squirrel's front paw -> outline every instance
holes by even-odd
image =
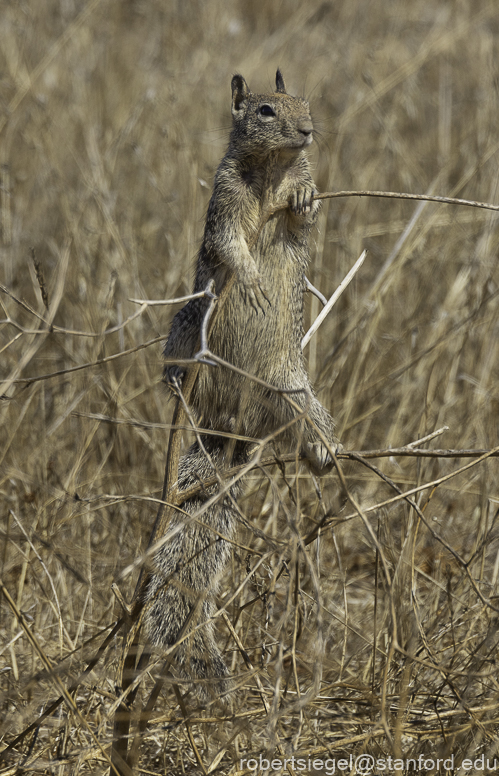
[[[313,199],[314,195],[317,194],[317,190],[313,188],[299,188],[294,191],[289,200],[289,206],[292,212],[296,215],[306,215],[310,213],[312,209]]]
[[[313,474],[317,476],[322,476],[330,472],[334,465],[333,459],[326,445],[321,441],[313,443],[308,443],[305,450],[308,464]],[[335,443],[333,446],[335,453],[342,450],[342,445]]]
[[[245,303],[250,304],[257,313],[261,310],[264,315],[268,307],[271,303],[266,293],[266,290],[259,275],[253,282],[242,284],[242,292]]]

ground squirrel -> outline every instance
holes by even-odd
[[[315,396],[306,371],[301,346],[303,334],[303,298],[306,287],[305,273],[309,260],[309,234],[319,209],[306,151],[313,138],[313,126],[307,101],[287,95],[282,75],[278,69],[274,94],[252,94],[241,74],[232,78],[232,109],[233,125],[227,152],[219,165],[208,210],[203,242],[198,257],[194,292],[202,291],[213,278],[217,295],[234,273],[235,281],[215,318],[209,339],[209,349],[222,359],[280,389],[298,389],[290,397],[306,412],[311,422],[289,423],[298,412],[279,394],[225,368],[202,365],[189,403],[200,427],[258,439],[289,425],[285,432],[277,433],[277,444],[297,444],[315,473],[323,473],[331,468],[331,458],[316,429],[322,433],[330,445],[336,446],[332,418]],[[169,647],[182,635],[205,622],[176,649],[175,659],[179,675],[197,682],[198,697],[205,701],[230,690],[229,674],[214,637],[215,594],[230,556],[238,519],[235,501],[241,486],[235,486],[225,499],[201,513],[198,522],[191,520],[157,553],[145,595],[145,626],[151,642],[158,646]],[[204,434],[181,459],[178,485],[181,490],[249,457],[251,443]],[[187,303],[176,315],[164,351],[167,362],[164,378],[171,387],[181,384],[185,371],[174,361],[192,357],[199,349],[200,328],[209,301],[200,298]],[[217,491],[215,487],[181,505],[187,516],[178,511],[170,526],[179,525],[202,508],[204,500]],[[268,207],[288,202],[288,207],[275,213],[264,224],[253,247],[249,249]]]

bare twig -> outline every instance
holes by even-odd
[[[212,293],[205,290],[200,292],[194,293],[181,297],[176,297],[171,299],[155,300],[148,300],[133,298],[129,298],[130,302],[147,306],[164,306],[187,302],[193,300],[206,297],[211,298]]]
[[[311,326],[302,339],[301,345],[303,350],[312,337],[316,332],[346,288],[362,265],[367,254],[365,249],[337,288]]]
[[[46,380],[92,367],[98,366],[142,350],[164,340],[166,336],[162,335],[154,338],[153,339],[134,347],[107,357],[66,369],[60,370],[42,375],[35,376],[31,378],[17,378],[11,381],[14,384],[29,384]]]
[[[499,212],[499,205],[477,201],[458,198],[407,193],[391,192],[367,190],[354,190],[352,191],[326,192],[326,193],[315,195],[314,199],[328,199],[350,197],[365,197],[385,198],[423,201],[480,208]]]
[[[213,366],[217,366],[214,362],[209,360],[208,338],[210,321],[214,311],[218,298],[214,293],[215,285],[214,281],[210,280],[203,294],[210,299],[209,304],[202,321],[200,335],[200,351],[194,356],[197,362]],[[184,408],[186,410],[186,404]]]
[[[56,325],[47,320],[26,302],[18,298],[4,285],[0,283],[0,290],[7,295],[18,305],[34,316],[43,324],[50,327],[53,332],[69,335],[90,338],[98,338],[112,334],[122,330],[130,323],[142,315],[149,306],[160,305],[171,305],[183,303],[194,299],[206,297],[211,298],[210,293],[205,291],[185,296],[162,300],[142,300],[129,298],[130,301],[141,305],[140,309],[115,326],[110,327],[101,332],[92,332],[72,329]],[[48,299],[40,264],[32,252],[32,259],[45,306],[48,310]],[[35,329],[24,327],[9,316],[0,323],[10,325],[17,329],[24,334],[30,334],[39,335],[44,333],[43,329]]]
[[[307,277],[305,277],[305,281],[306,289],[310,292],[317,297],[324,307],[327,303],[327,298],[313,285]]]

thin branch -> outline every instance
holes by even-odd
[[[305,281],[306,289],[318,298],[324,307],[327,303],[327,298],[314,286],[309,279],[305,275]]]
[[[499,457],[499,447],[491,450],[472,449],[466,450],[439,450],[413,449],[405,447],[394,450],[354,451],[345,451],[337,452],[335,457],[339,460],[349,460],[356,461],[360,457],[365,459],[393,457],[440,458],[474,458],[478,459],[492,457]],[[179,498],[179,505],[216,483],[216,477],[213,476],[194,485],[178,494]],[[276,458],[273,456],[262,460],[252,468],[254,469],[271,466],[277,464]],[[297,459],[295,453],[279,455],[279,463],[294,463]],[[233,477],[244,467],[242,465],[232,467],[224,472],[226,477]],[[299,456],[299,461],[306,461],[306,456]]]
[[[176,297],[171,299],[153,300],[148,300],[133,298],[128,298],[128,301],[146,306],[159,306],[172,305],[206,297],[211,298],[211,291],[204,290],[204,291],[199,292],[180,297]]]
[[[90,367],[94,367],[117,359],[139,351],[164,340],[167,335],[163,335],[154,338],[144,343],[129,349],[98,360],[54,372],[28,378],[17,378],[11,381],[14,384],[29,384],[49,379],[82,370]]]
[[[406,496],[396,484],[376,467],[359,457],[358,455],[357,460],[366,466],[379,477],[393,488],[399,495],[404,496],[409,504],[416,512],[423,523],[434,539],[440,543],[455,559],[464,570],[473,588],[483,604],[489,607],[497,613],[499,609],[492,604],[491,601],[485,598],[479,589],[469,570],[469,562],[466,562],[456,550],[441,536],[434,530],[425,517],[423,512],[413,499]]]
[[[354,190],[350,191],[328,192],[315,195],[313,199],[328,199],[348,197],[369,197],[399,199],[424,201],[480,208],[499,212],[499,205],[477,201],[458,198],[407,193],[392,192],[365,190]]]
[[[327,316],[339,298],[345,290],[363,263],[367,254],[365,249],[337,288],[302,339],[301,344],[303,350]]]
[[[92,338],[99,338],[119,331],[123,329],[131,322],[138,318],[149,306],[160,305],[171,305],[183,303],[191,300],[206,297],[212,299],[212,293],[208,290],[185,296],[162,300],[144,300],[129,298],[129,301],[141,305],[140,309],[136,311],[119,324],[111,327],[101,332],[92,332],[70,329],[53,324],[48,321],[27,303],[17,297],[8,289],[2,284],[0,284],[0,290],[11,298],[17,304],[35,317],[51,331],[68,335]],[[9,316],[7,318],[0,320],[0,324],[10,325],[17,329],[24,334],[37,335],[46,334],[46,329],[32,329],[24,327]]]
[[[342,451],[336,453],[336,459],[357,461],[361,458],[368,460],[375,458],[400,457],[457,459],[462,458],[471,458],[482,459],[499,457],[499,449],[434,450],[412,449],[408,446],[404,448],[367,451]],[[176,504],[165,498],[135,494],[119,496],[104,493],[86,498],[79,495],[77,500],[83,503],[92,503],[107,499],[114,504],[136,501],[166,506],[172,508],[179,508],[186,501],[203,492],[219,482],[217,476],[213,475],[209,478],[199,481],[194,485],[179,492]],[[240,464],[224,470],[224,476],[231,479],[244,469],[244,475],[249,474],[253,471],[285,463],[306,462],[307,456],[291,453],[279,455],[279,460],[272,456],[246,464]],[[433,486],[435,482],[429,482],[418,487],[417,492]],[[368,507],[367,511],[372,511],[378,507],[385,506],[387,501],[374,507]],[[209,432],[204,429],[199,429],[199,433],[204,435]],[[415,492],[402,493],[403,498]],[[184,425],[181,430],[189,430]],[[445,475],[447,479],[454,474]],[[461,473],[461,469],[454,473]]]
[[[207,365],[216,366],[213,362],[206,358],[205,354],[209,357],[208,340],[210,321],[215,309],[218,298],[214,292],[215,288],[215,284],[214,280],[210,280],[203,294],[210,300],[202,321],[200,335],[200,350],[195,356],[196,360]],[[187,405],[185,405],[183,409],[187,410]]]
[[[401,494],[373,505],[364,508],[364,512],[367,514],[392,505],[400,500],[437,486],[468,470],[491,457],[495,457],[499,455],[499,446],[487,451],[473,461],[441,477],[417,486],[406,491]],[[357,516],[355,512],[340,518],[336,523],[341,523],[349,521]]]
[[[335,192],[326,192],[314,195],[313,200],[328,199],[350,197],[370,197],[424,201],[480,208],[499,212],[499,205],[464,199],[431,195],[416,194],[401,192],[391,192],[364,190],[345,191]],[[282,202],[268,208],[261,221],[257,230],[254,243],[257,240],[267,220],[276,213],[287,208],[290,203]]]
[[[147,309],[147,305],[143,304],[141,308],[119,324],[109,328],[101,332],[90,332],[70,329],[52,324],[46,321],[44,317],[40,315],[34,310],[13,295],[9,294],[13,299],[37,318],[50,329],[51,332],[55,332],[73,336],[92,338],[99,338],[119,331],[124,328],[131,322],[137,318]],[[23,326],[9,316],[5,319],[1,320],[0,324],[8,324],[19,330],[22,334],[37,335],[46,335],[47,329],[31,329]],[[6,290],[0,283],[0,289],[4,291]]]
[[[449,430],[449,426],[444,426],[431,433],[419,439],[407,444],[407,448],[414,448],[422,444],[432,440],[436,437],[444,433]]]

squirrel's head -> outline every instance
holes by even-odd
[[[239,152],[245,152],[249,154],[264,155],[276,150],[296,154],[311,144],[313,137],[313,126],[308,103],[304,100],[287,94],[284,80],[279,68],[276,74],[276,92],[269,94],[255,94],[251,93],[244,78],[238,74],[231,79],[233,128],[230,144]]]

